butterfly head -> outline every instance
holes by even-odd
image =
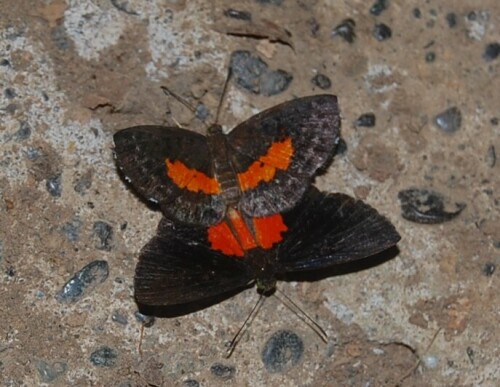
[[[208,136],[213,136],[223,134],[223,130],[221,125],[217,124],[213,124],[208,127],[207,132]]]

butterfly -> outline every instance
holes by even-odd
[[[256,243],[245,244],[245,231],[236,227],[223,229],[218,238],[212,239],[206,226],[177,223],[165,217],[160,221],[156,235],[142,248],[136,269],[134,283],[135,298],[139,305],[162,306],[173,306],[187,304],[234,292],[255,285],[261,294],[273,293],[278,279],[283,279],[287,274],[329,268],[335,265],[369,257],[396,245],[400,236],[390,221],[367,204],[340,193],[325,193],[311,187],[296,207],[282,214],[274,214],[270,218],[284,226],[274,233],[280,236],[273,244],[263,247]],[[239,244],[239,248],[231,247],[231,243]],[[263,219],[253,218],[253,224]]]
[[[336,146],[340,138],[340,115],[336,96],[330,95],[317,95],[296,99],[280,104],[251,117],[225,135],[218,123],[209,127],[206,136],[182,128],[155,126],[137,126],[121,130],[114,135],[114,152],[116,163],[123,176],[142,197],[158,205],[165,216],[175,221],[204,226],[216,225],[235,212],[247,222],[253,218],[264,217],[290,210],[299,202],[310,186],[315,175],[331,161]]]

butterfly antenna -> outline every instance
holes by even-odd
[[[196,108],[191,104],[183,98],[178,95],[165,86],[161,86],[162,91],[168,96],[172,97],[175,99],[193,113],[198,120],[200,120],[208,129],[208,126],[206,122],[202,119],[198,117]],[[174,119],[175,123],[180,127],[181,127],[178,122]]]
[[[313,319],[308,315],[290,298],[284,293],[278,289],[276,289],[280,294],[284,298],[282,299],[276,295],[276,293],[273,294],[282,304],[290,310],[300,319],[308,325],[320,338],[324,343],[328,343],[328,336],[324,329]]]
[[[248,329],[254,320],[263,304],[265,299],[265,296],[261,294],[258,300],[247,317],[242,325],[230,343],[227,344],[228,349],[226,354],[226,358],[230,357],[234,351],[237,345],[241,340],[241,339]]]
[[[215,121],[216,125],[219,121],[219,118],[223,101],[226,95],[227,90],[229,82],[232,76],[232,70],[231,66],[229,66],[228,71],[228,73],[224,84],[222,93],[220,97],[218,107],[216,112]]]

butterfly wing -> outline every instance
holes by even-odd
[[[184,304],[202,300],[244,287],[250,283],[252,279],[244,264],[235,257],[227,256],[210,249],[206,241],[206,228],[179,224],[163,218],[159,224],[157,234],[144,247],[141,252],[134,279],[135,298],[140,304],[157,306],[161,305],[168,306]]]
[[[242,195],[239,206],[248,216],[259,217],[282,212],[292,208],[303,196],[319,169],[325,166],[331,159],[340,134],[340,115],[336,97],[332,95],[318,95],[309,97],[299,98],[276,106],[252,117],[238,126],[228,134],[229,149],[234,167],[237,173]]]
[[[217,182],[213,177],[211,157],[205,137],[197,133],[179,128],[173,128],[157,126],[138,126],[119,131],[114,136],[115,149],[114,150],[117,166],[126,179],[141,196],[147,200],[158,203],[164,214],[180,221],[205,225],[216,223],[222,218],[225,212],[225,206],[220,197],[216,194]]]
[[[312,188],[297,208],[285,215],[285,222],[290,225],[289,232],[280,248],[279,261],[285,271],[297,271],[323,268],[338,264],[365,258],[383,251],[394,245],[400,240],[400,236],[389,220],[380,214],[373,208],[361,201],[340,193],[330,194],[324,193]]]

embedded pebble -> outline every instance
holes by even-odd
[[[122,312],[118,311],[114,311],[112,315],[112,321],[122,325],[126,325],[128,324],[128,320],[127,318]]]
[[[228,380],[233,378],[236,371],[236,369],[232,366],[225,365],[220,363],[216,363],[211,366],[210,370],[212,374],[223,380]]]
[[[434,121],[435,125],[439,128],[448,133],[454,133],[460,128],[462,120],[461,111],[456,107],[452,107],[434,117]]]
[[[446,15],[446,19],[449,28],[454,28],[457,24],[457,19],[456,14],[451,12]]]
[[[196,106],[196,110],[195,112],[196,118],[202,121],[204,121],[209,115],[209,109],[204,104],[200,103]]]
[[[486,158],[486,162],[489,167],[492,168],[495,166],[496,162],[496,151],[494,145],[490,145],[488,148]]]
[[[70,302],[75,302],[88,295],[90,291],[94,289],[98,285],[104,282],[107,278],[109,274],[109,269],[107,261],[97,260],[85,266],[72,277],[62,288],[57,294],[55,298],[59,301]]]
[[[59,49],[64,50],[70,48],[71,44],[67,34],[66,35],[66,30],[63,25],[60,25],[55,27],[51,29],[51,38],[54,43]]]
[[[4,91],[4,96],[8,99],[12,99],[16,97],[17,95],[14,90],[10,88],[6,88]]]
[[[224,16],[231,18],[237,19],[239,20],[250,21],[252,20],[252,16],[250,12],[237,10],[232,8],[231,8],[224,10]]]
[[[67,369],[67,363],[57,362],[50,364],[42,360],[37,360],[35,366],[40,376],[40,380],[44,383],[49,383],[53,381],[61,375],[65,373]]]
[[[78,240],[80,231],[82,225],[82,221],[78,218],[76,217],[71,220],[71,221],[64,224],[61,228],[62,232],[63,232],[69,241],[74,242]]]
[[[321,89],[325,90],[330,88],[331,86],[331,82],[330,78],[323,74],[317,74],[311,80],[313,84]]]
[[[115,350],[107,346],[102,346],[91,354],[90,360],[94,365],[102,367],[111,367],[115,365],[118,357],[118,355]]]
[[[138,15],[138,13],[132,9],[131,5],[130,5],[129,1],[125,0],[111,0],[112,5],[118,10],[125,13],[129,15]]]
[[[434,52],[431,52],[427,53],[425,57],[425,61],[428,63],[430,63],[434,62],[436,58],[436,54]]]
[[[487,61],[491,61],[497,58],[500,54],[500,44],[498,43],[491,43],[487,45],[483,54],[483,58]]]
[[[107,223],[103,221],[96,221],[93,226],[93,235],[97,241],[96,245],[95,247],[100,250],[110,251],[112,247],[111,243],[113,239],[113,227]]]
[[[186,387],[199,387],[200,385],[200,383],[196,380],[192,379],[188,379],[188,380],[183,381],[183,385]]]
[[[371,113],[365,113],[359,116],[357,120],[353,124],[357,127],[371,127],[375,126],[376,122],[376,118],[375,114],[370,112]]]
[[[418,19],[421,18],[421,12],[419,8],[414,8],[413,11],[413,16]]]
[[[466,353],[468,357],[471,364],[474,364],[475,353],[473,349],[471,347],[467,347],[466,349]]]
[[[316,18],[312,17],[307,22],[308,27],[310,32],[313,37],[316,37],[319,31],[320,27],[320,26]]]
[[[18,130],[14,135],[17,141],[21,141],[27,139],[31,136],[31,128],[27,122],[22,122],[20,123],[20,127]]]
[[[356,24],[354,20],[349,18],[344,20],[338,25],[333,29],[332,34],[333,37],[338,35],[339,36],[349,43],[353,43],[356,36],[354,29]]]
[[[376,1],[372,6],[370,9],[370,13],[373,15],[378,16],[385,10],[388,8],[387,0],[376,0]]]
[[[343,138],[340,138],[338,142],[335,150],[336,154],[341,155],[345,154],[347,152],[348,148],[347,144]]]
[[[46,180],[46,188],[50,195],[54,197],[60,197],[62,193],[62,189],[61,182],[62,178],[61,174],[58,174]]]
[[[379,23],[375,25],[373,32],[373,36],[379,41],[384,41],[388,39],[392,36],[392,31],[389,26],[383,23]]]
[[[460,214],[466,205],[462,203],[456,203],[457,210],[454,212],[445,212],[444,199],[441,194],[428,189],[420,188],[411,188],[399,192],[398,197],[401,203],[402,216],[403,218],[416,223],[427,224],[436,224],[445,222],[451,220]]]
[[[483,273],[488,277],[493,275],[496,269],[496,265],[493,263],[486,263],[483,267]]]
[[[150,316],[143,314],[138,311],[137,310],[134,314],[135,317],[137,321],[144,325],[143,326],[148,328],[149,327],[153,326],[155,322],[155,318],[154,316]]]
[[[298,363],[302,356],[304,349],[303,341],[296,333],[286,330],[281,330],[274,333],[266,343],[261,355],[262,360],[266,369],[272,373],[277,373],[284,372],[290,369]]]
[[[239,50],[232,53],[231,58],[230,65],[235,78],[236,83],[243,88],[255,94],[261,94],[265,96],[270,96],[278,94],[286,90],[293,79],[292,75],[281,69],[275,70],[269,70],[267,63],[257,56],[252,54],[249,51]]]
[[[439,359],[435,356],[431,355],[425,355],[422,357],[422,361],[426,368],[433,369],[437,367],[439,363]]]
[[[284,0],[255,0],[259,3],[264,4],[268,4],[278,6],[282,4]]]

